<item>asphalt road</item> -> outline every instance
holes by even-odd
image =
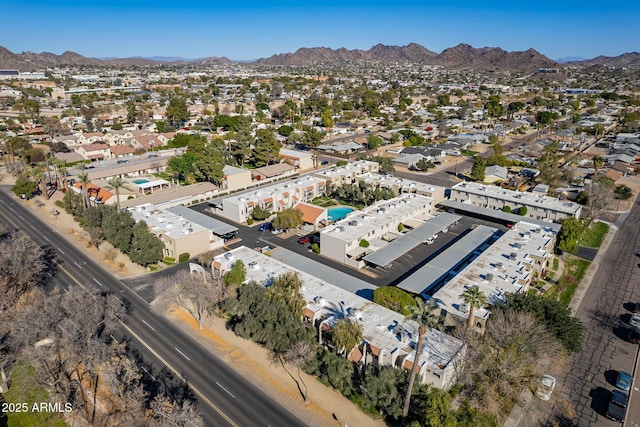
[[[215,356],[170,322],[152,312],[147,302],[135,293],[123,282],[116,279],[87,256],[40,220],[17,200],[0,190],[0,216],[3,222],[26,232],[40,245],[52,247],[57,253],[58,270],[54,279],[63,283],[82,286],[90,291],[107,291],[119,296],[131,308],[122,333],[153,371],[148,371],[151,378],[164,383],[168,377],[176,377],[183,380],[182,395],[191,394],[196,397],[198,408],[208,426],[298,426],[304,423]]]
[[[636,202],[616,234],[576,314],[585,326],[585,341],[581,352],[571,357],[561,375],[557,377],[556,397],[548,403],[535,398],[529,418],[520,425],[527,426],[552,425],[556,422],[563,426],[609,426],[620,425],[604,417],[611,391],[614,387],[617,371],[621,370],[635,375],[625,426],[640,426],[640,374],[638,370],[638,345],[625,340],[630,314],[631,303],[640,302],[640,259],[635,255],[640,248],[640,206]],[[561,416],[567,413],[562,400],[566,400],[576,410],[572,417]],[[537,414],[545,414],[541,419]]]

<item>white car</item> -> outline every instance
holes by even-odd
[[[630,326],[634,329],[638,331],[640,331],[640,313],[633,313],[629,322]]]
[[[551,398],[551,396],[556,384],[555,378],[549,375],[542,375],[541,382],[536,392],[537,396],[542,400],[547,401]]]
[[[284,232],[284,230],[279,228],[273,228],[271,231],[272,234],[276,235]]]

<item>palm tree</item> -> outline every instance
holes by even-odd
[[[90,182],[90,180],[87,172],[85,171],[84,171],[78,175],[78,180],[82,185],[83,200],[83,204],[85,211],[89,204],[87,190],[87,186]]]
[[[116,202],[117,210],[120,211],[119,202],[120,194],[119,189],[123,187],[124,185],[124,180],[120,177],[115,176],[117,177],[115,177],[108,181],[108,183],[114,190],[115,188],[116,196]]]
[[[471,329],[473,325],[474,312],[476,308],[481,308],[487,304],[487,298],[485,294],[481,291],[477,285],[469,287],[461,294],[461,298],[469,307],[469,315],[467,325],[467,329]]]
[[[603,157],[599,156],[596,156],[592,158],[593,165],[595,169],[594,178],[594,179],[597,178],[597,174],[599,169],[603,166],[605,161]]]
[[[414,360],[410,374],[408,386],[403,407],[402,424],[406,424],[415,377],[418,369],[420,354],[421,354],[425,335],[428,329],[434,328],[438,322],[438,316],[435,311],[438,307],[433,299],[429,300],[429,303],[425,304],[421,298],[415,297],[416,305],[405,307],[412,312],[404,319],[407,321],[414,321],[418,323],[418,339],[415,351]]]
[[[363,337],[363,332],[362,325],[348,317],[344,317],[336,321],[336,322],[332,329],[332,341],[336,348],[337,352],[341,355],[343,354],[348,355],[350,351],[362,341]]]

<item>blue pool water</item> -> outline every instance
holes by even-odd
[[[335,207],[333,208],[329,208],[327,212],[328,212],[328,219],[332,221],[337,221],[342,219],[346,217],[349,213],[353,211],[354,209],[350,207]]]
[[[147,183],[150,181],[147,179],[141,178],[143,179],[134,179],[133,182],[135,184],[142,184]]]

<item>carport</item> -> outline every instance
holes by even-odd
[[[437,234],[444,231],[458,222],[463,217],[453,214],[444,212],[426,221],[416,228],[408,232],[402,236],[394,240],[384,247],[372,253],[365,256],[363,260],[368,263],[384,267],[389,265],[396,259],[402,256],[428,239]]]

